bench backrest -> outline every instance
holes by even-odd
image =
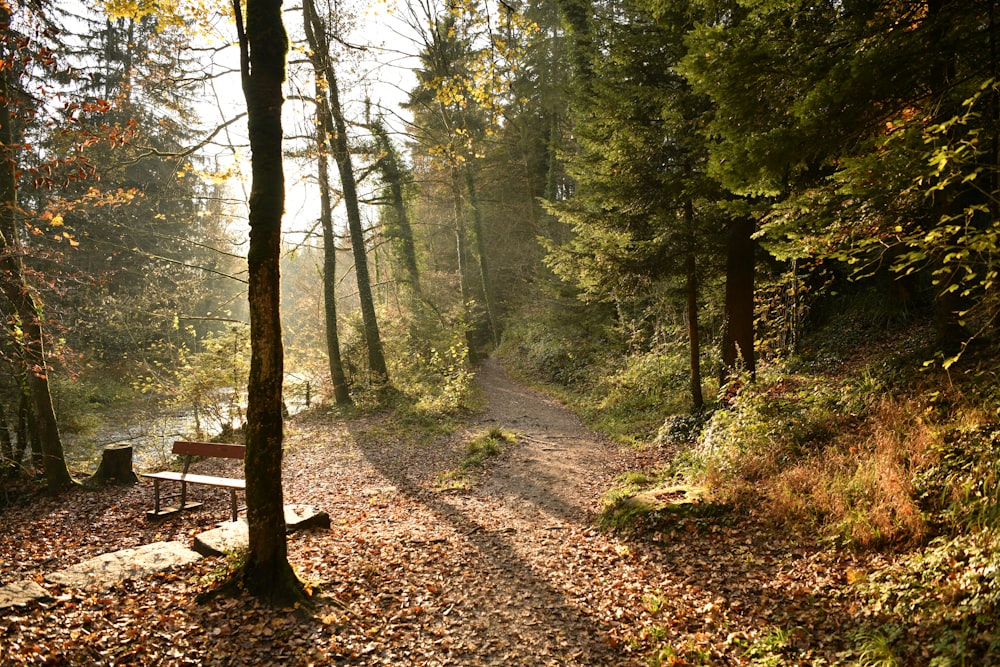
[[[223,458],[243,459],[245,455],[245,446],[233,444],[180,441],[174,441],[172,451],[175,455]]]

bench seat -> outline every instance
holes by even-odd
[[[238,479],[221,477],[197,474],[167,471],[152,473],[146,473],[142,474],[143,477],[166,480],[221,487],[244,490],[246,484],[244,479]]]

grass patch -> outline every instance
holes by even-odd
[[[642,472],[630,472],[619,476],[613,486],[606,492],[602,502],[603,509],[596,519],[597,524],[601,529],[624,533],[641,533],[653,530],[662,530],[674,522],[688,518],[700,519],[718,515],[724,508],[709,500],[705,487],[658,480],[657,476]]]
[[[472,488],[478,480],[478,475],[488,459],[500,455],[507,445],[516,441],[515,435],[498,427],[494,427],[470,440],[465,445],[462,459],[457,467],[441,473],[434,484],[434,488],[440,491],[457,490],[464,490]]]

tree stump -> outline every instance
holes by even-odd
[[[133,447],[129,445],[113,445],[103,449],[101,462],[97,471],[84,482],[87,487],[102,487],[110,483],[118,485],[133,485],[138,483],[138,478],[133,469]]]

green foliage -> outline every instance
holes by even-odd
[[[887,620],[861,641],[862,651],[873,652],[874,646],[882,656],[898,656],[898,664],[911,664],[914,659],[934,666],[994,664],[1000,658],[1000,634],[997,630],[996,620],[1000,605],[1000,534],[993,528],[951,538],[941,538],[934,541],[925,549],[904,559],[900,564],[874,574],[859,586],[866,596],[869,612]],[[864,664],[894,664],[886,661],[873,661]],[[921,645],[914,645],[913,638],[920,640]],[[877,642],[872,643],[871,636],[878,636]]]
[[[61,373],[53,373],[49,375],[51,391],[56,412],[60,419],[60,428],[65,432],[84,437],[92,434],[101,425],[100,409],[127,400],[135,394],[129,384],[107,374],[101,375],[87,372],[70,379]]]
[[[626,354],[623,333],[602,322],[601,310],[582,308],[565,309],[559,304],[548,309],[534,308],[521,313],[507,328],[499,353],[510,370],[526,380],[541,384],[553,390],[577,409],[588,424],[625,443],[639,443],[651,439],[668,417],[689,410],[688,383],[688,360],[682,333],[663,324],[660,337],[666,339],[675,332],[675,339],[648,350]]]
[[[898,667],[903,664],[892,645],[900,640],[901,629],[893,625],[887,625],[877,629],[859,632],[855,639],[858,643],[857,656],[857,664],[862,667]]]
[[[214,568],[200,578],[200,584],[207,589],[213,589],[222,583],[231,579],[234,574],[245,566],[249,551],[247,547],[234,547],[236,548],[227,549],[220,560],[218,560]]]
[[[784,652],[791,646],[793,631],[782,627],[771,627],[744,650],[743,656],[749,660],[751,665],[758,667],[775,667],[784,664]]]
[[[207,427],[227,434],[241,427],[245,419],[244,399],[248,380],[250,356],[249,326],[235,325],[221,333],[210,332],[200,340],[195,338],[195,330],[188,328],[189,341],[179,345],[164,342],[160,344],[160,353],[151,365],[146,368],[147,374],[134,384],[143,393],[163,397],[173,405],[194,411],[196,436],[201,437]],[[173,361],[160,361],[168,356],[172,355]]]
[[[915,492],[923,507],[947,530],[980,530],[1000,527],[1000,428],[994,422],[946,431],[935,449],[935,463],[920,470],[915,480]]]
[[[576,321],[570,316],[558,322],[558,312],[534,309],[520,314],[507,326],[499,353],[510,369],[518,375],[534,382],[566,388],[585,386],[599,361],[601,352],[608,342],[600,327],[591,325],[586,321]]]
[[[777,466],[788,465],[819,448],[842,425],[845,414],[840,388],[833,385],[808,382],[804,378],[783,374],[779,368],[771,367],[762,374],[757,383],[747,383],[745,378],[735,384],[742,384],[731,408],[717,410],[706,424],[697,452],[708,475],[737,475],[751,481],[763,478]]]
[[[464,325],[460,317],[450,322],[422,302],[413,301],[410,308],[383,313],[381,330],[390,372],[396,390],[406,396],[411,410],[430,415],[445,415],[470,407],[473,402],[473,373],[469,365]],[[357,346],[349,342],[346,349],[355,350]],[[349,340],[357,340],[358,332],[354,332]]]
[[[660,429],[667,416],[683,413],[689,409],[690,401],[687,393],[689,378],[688,360],[682,343],[671,346],[662,346],[643,354],[634,354],[619,360],[620,366],[610,368],[593,384],[592,399],[584,408],[583,415],[602,430],[625,442],[646,441]]]

